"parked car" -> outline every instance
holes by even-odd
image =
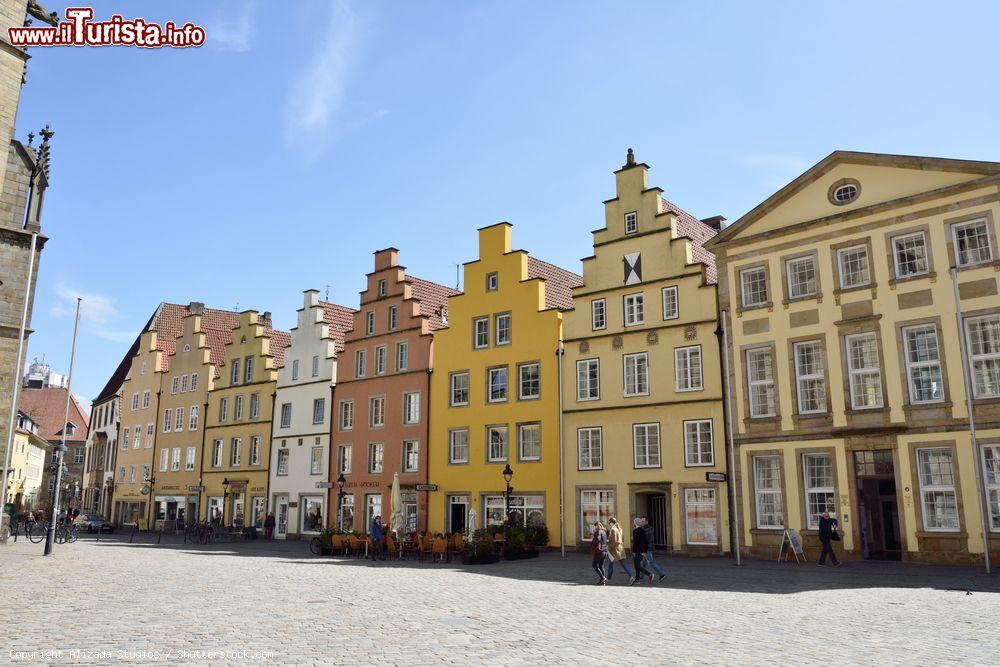
[[[78,526],[86,528],[88,533],[106,532],[111,534],[114,530],[114,526],[110,523],[102,518],[94,514],[85,513],[81,513],[75,521]]]

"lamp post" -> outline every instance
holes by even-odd
[[[228,490],[230,483],[227,476],[222,483],[224,490],[222,511],[220,519],[222,525],[225,525],[225,510],[229,495]]]
[[[338,477],[337,482],[338,486],[337,503],[337,523],[336,523],[338,530],[343,530],[343,522],[342,511],[344,499],[346,495],[343,489],[346,481],[343,472],[341,472]]]
[[[508,539],[509,541],[510,517],[510,497],[513,490],[510,483],[513,476],[513,472],[508,462],[502,474],[506,484],[505,497],[505,544]]]

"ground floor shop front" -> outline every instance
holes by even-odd
[[[332,520],[329,525],[336,531],[368,533],[374,517],[380,516],[383,524],[390,525],[392,517],[391,488],[377,483],[362,483],[358,485],[348,482],[343,489],[344,495],[340,496],[337,488],[333,489],[330,495],[332,506]],[[416,485],[401,485],[400,489],[402,529],[406,533],[428,531],[427,514],[427,491],[417,491]]]
[[[838,519],[843,539],[834,549],[846,559],[893,560],[938,563],[982,562],[984,550],[982,516],[986,520],[991,556],[1000,559],[1000,430],[979,432],[979,451],[974,453],[969,432],[874,435],[852,438],[740,445],[738,460],[741,495],[742,542],[745,552],[761,558],[776,558],[787,529],[798,532],[809,559],[819,555],[818,524],[823,511]],[[982,486],[977,481],[977,471],[982,477]]]
[[[267,471],[262,471],[242,475],[217,473],[203,475],[203,489],[200,494],[197,508],[199,521],[205,521],[238,528],[254,527],[262,530],[266,516],[267,498]]]

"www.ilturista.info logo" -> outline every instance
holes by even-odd
[[[95,12],[89,7],[70,7],[65,10],[66,19],[54,26],[40,27],[9,27],[8,32],[11,44],[26,47],[53,46],[134,46],[146,48],[174,47],[172,48],[199,47],[205,42],[206,34],[204,28],[189,22],[179,27],[171,20],[162,25],[149,22],[141,18],[128,19],[116,14],[106,21],[92,21]]]

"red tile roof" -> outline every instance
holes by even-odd
[[[51,443],[60,442],[66,406],[67,389],[60,387],[47,387],[45,388],[21,388],[19,398],[19,410],[29,415],[38,426],[38,435]],[[89,425],[89,416],[78,403],[75,398],[71,396],[68,420],[76,426],[74,436],[66,438],[71,441],[82,441],[86,439]]]
[[[202,315],[202,330],[206,335],[206,343],[210,349],[210,359],[215,368],[215,377],[219,377],[225,357],[225,346],[232,341],[231,331],[239,325],[239,313],[233,311],[204,308]],[[169,370],[169,356],[175,352],[177,338],[183,334],[183,319],[191,313],[189,306],[162,302],[149,328],[157,331],[157,348],[164,352],[163,371]],[[270,325],[270,318],[260,318],[265,327]]]
[[[705,274],[707,284],[717,284],[717,272],[715,256],[704,247],[704,243],[715,236],[718,232],[661,196],[660,201],[661,213],[674,213],[678,219],[677,235],[689,238],[692,244],[692,253],[694,261],[704,264],[706,268]]]
[[[573,289],[582,285],[583,281],[582,277],[576,274],[539,259],[528,256],[528,278],[541,278],[545,284],[545,304],[547,309],[572,309],[573,305],[572,294]]]
[[[268,326],[265,330],[265,336],[270,338],[269,352],[273,358],[274,368],[283,368],[285,360],[285,349],[291,345],[291,336],[289,332],[273,329]]]
[[[448,297],[460,294],[458,291],[430,281],[407,275],[406,280],[411,283],[411,291],[412,297],[418,299],[420,303],[420,314],[428,318],[431,331],[446,327],[446,317],[442,317],[442,311],[446,316],[448,301]]]
[[[345,334],[353,330],[353,320],[354,316],[358,311],[354,309],[320,300],[319,304],[323,307],[324,322],[329,325],[329,335],[334,340],[335,348],[335,353],[340,354],[345,348]]]

